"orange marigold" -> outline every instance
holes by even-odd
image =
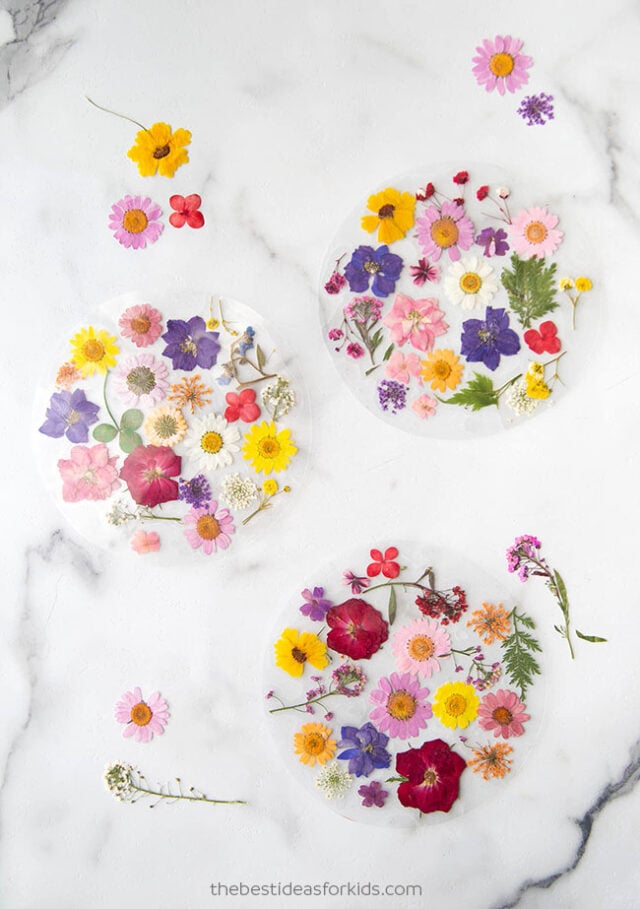
[[[193,415],[197,406],[199,408],[211,403],[211,399],[208,397],[212,392],[212,388],[205,385],[201,380],[201,376],[197,374],[192,377],[183,377],[180,382],[171,386],[172,393],[168,397],[169,400],[177,403],[180,408],[190,407],[191,413]]]
[[[511,772],[511,767],[512,761],[508,756],[513,752],[513,748],[505,743],[497,743],[473,750],[474,757],[470,760],[467,763],[474,773],[481,773],[484,780],[492,778],[503,778],[506,774]]]
[[[501,604],[495,605],[483,602],[482,609],[473,611],[467,625],[472,628],[486,645],[492,645],[496,640],[505,641],[511,630],[511,624],[508,613]]]

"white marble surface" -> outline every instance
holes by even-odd
[[[640,328],[636,275],[640,233],[640,134],[637,115],[639,11],[635,2],[446,4],[399,2],[186,1],[4,0],[0,17],[1,236],[3,293],[2,372],[4,429],[3,600],[0,651],[3,692],[0,731],[0,903],[3,909],[300,905],[293,897],[212,897],[210,883],[365,882],[423,885],[423,898],[309,898],[303,905],[494,907],[623,907],[637,905],[640,744],[637,654],[637,387]],[[357,826],[324,809],[283,768],[262,713],[261,663],[283,590],[301,589],[328,553],[368,544],[372,526],[380,542],[419,537],[466,553],[510,588],[539,620],[548,693],[543,726],[532,758],[494,800],[459,819],[414,831]],[[234,296],[269,316],[303,363],[315,422],[309,474],[295,504],[240,559],[166,568],[92,548],[66,527],[38,478],[30,447],[33,380],[51,342],[101,300],[135,288],[180,288],[186,283]],[[546,182],[549,196],[573,199],[574,229],[583,229],[591,260],[574,264],[597,285],[586,305],[604,314],[589,368],[557,409],[510,432],[463,442],[417,439],[396,432],[362,409],[342,386],[321,338],[316,297],[320,264],[337,224],[379,181],[428,161],[467,161],[491,161]],[[119,247],[105,227],[110,204],[127,191],[154,191],[158,181],[142,181],[126,155],[134,128],[89,107],[84,94],[143,121],[163,120],[192,130],[191,162],[159,191],[201,192],[208,226],[136,254]],[[534,60],[529,87],[556,97],[556,121],[528,129],[515,115],[518,99],[483,93],[469,71],[476,42],[498,33],[520,35]],[[575,623],[610,638],[607,646],[581,645],[574,665],[552,628],[555,607],[540,587],[521,585],[505,573],[503,548],[522,532],[537,533],[569,584]],[[120,805],[102,788],[104,763],[119,758],[139,764],[150,780],[179,775],[215,795],[247,798],[249,807]],[[173,711],[166,735],[146,747],[124,740],[111,715],[116,698],[135,684],[164,692]]]

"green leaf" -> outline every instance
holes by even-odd
[[[500,279],[508,294],[510,308],[515,313],[523,328],[529,328],[532,322],[559,306],[555,300],[556,282],[556,263],[545,267],[545,260],[533,257],[523,261],[515,252],[511,258],[512,271],[504,268]]]
[[[123,431],[132,432],[136,430],[141,426],[144,419],[144,415],[142,411],[135,409],[130,409],[124,412],[120,420],[120,426]]]
[[[474,412],[485,407],[498,404],[498,395],[496,390],[490,377],[482,375],[478,373],[474,373],[474,378],[470,380],[466,386],[451,397],[447,399],[438,398],[439,401],[446,404],[453,404],[465,407],[470,407]]]
[[[393,624],[395,620],[397,611],[397,601],[396,596],[395,587],[390,587],[390,593],[388,607],[388,617],[389,625]]]
[[[586,635],[577,630],[576,631],[577,637],[583,640],[594,643],[599,643],[608,642],[607,639],[600,637],[592,635]]]
[[[93,438],[100,442],[107,443],[113,440],[118,435],[118,430],[114,425],[106,423],[102,423],[93,428]]]
[[[137,447],[142,444],[142,438],[138,433],[127,430],[121,431],[119,441],[121,450],[128,454],[132,452]]]
[[[378,329],[371,338],[371,354],[373,354],[381,342],[383,338],[383,334],[382,329]]]
[[[554,570],[553,572],[555,585],[563,612],[568,615],[569,604],[567,591],[565,583],[558,571]]]
[[[535,675],[540,675],[540,668],[533,654],[541,651],[540,643],[530,634],[523,630],[523,626],[531,629],[535,628],[535,624],[530,617],[514,608],[510,615],[512,622],[513,629],[510,635],[502,642],[503,660],[506,674],[509,678],[510,682],[519,689],[521,699],[525,701],[527,689],[533,684]]]
[[[394,349],[394,343],[391,343],[387,348],[384,353],[383,358],[383,362],[384,362],[388,361]]]
[[[256,347],[256,353],[258,366],[261,371],[264,370],[265,362],[266,364],[266,359],[263,351],[259,344]]]

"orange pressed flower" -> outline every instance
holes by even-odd
[[[73,363],[67,362],[60,367],[56,376],[55,383],[57,387],[68,390],[78,381],[83,377],[80,372]]]
[[[474,757],[470,760],[467,763],[474,773],[481,773],[484,780],[492,778],[498,778],[502,779],[506,774],[511,772],[511,768],[512,760],[508,757],[513,751],[512,747],[504,743],[497,743],[473,750]]]
[[[503,608],[501,604],[495,605],[483,602],[482,609],[472,611],[470,619],[467,623],[467,627],[472,627],[485,644],[490,645],[497,640],[504,641],[510,633],[511,625],[508,612]]]
[[[318,723],[303,724],[300,731],[294,735],[294,750],[302,763],[313,766],[317,763],[323,765],[334,756],[336,748],[336,741],[331,738],[332,730],[324,724]]]
[[[197,374],[192,377],[183,377],[180,382],[171,386],[172,393],[167,397],[171,401],[175,401],[181,409],[190,406],[191,414],[194,415],[196,407],[200,408],[211,403],[211,399],[208,396],[212,393],[212,389],[204,384],[201,380],[201,376]]]

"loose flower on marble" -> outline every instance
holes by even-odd
[[[259,495],[259,491],[254,481],[249,478],[236,473],[225,476],[222,481],[220,498],[228,505],[236,510],[243,510],[251,506],[257,499]]]
[[[376,728],[394,738],[408,739],[418,734],[427,724],[427,720],[433,716],[431,704],[426,700],[429,694],[429,689],[420,686],[419,682],[409,673],[400,673],[393,672],[390,676],[381,678],[378,683],[378,687],[371,692],[370,699],[375,705],[369,716]]]
[[[553,95],[540,92],[539,94],[526,96],[521,102],[517,112],[528,125],[544,125],[554,118],[554,114]]]
[[[167,701],[156,691],[145,702],[140,688],[136,687],[131,691],[127,691],[117,703],[115,709],[115,718],[118,723],[124,724],[123,734],[125,738],[133,737],[136,741],[146,743],[150,742],[154,736],[163,734],[170,715]]]
[[[278,430],[274,422],[263,421],[259,424],[254,424],[244,437],[245,443],[242,449],[243,458],[250,462],[251,466],[256,472],[268,475],[273,472],[277,473],[286,470],[289,465],[291,458],[295,456],[298,450],[291,439],[291,431],[287,429]]]
[[[544,365],[535,361],[530,363],[525,374],[526,391],[528,396],[531,398],[543,400],[549,397],[551,393],[551,389],[545,380]]]
[[[361,225],[364,230],[370,233],[378,231],[377,238],[380,243],[389,244],[404,237],[414,223],[415,198],[411,193],[398,191],[392,188],[388,188],[378,193],[370,196],[367,203],[367,208],[375,214],[361,217]]]
[[[80,330],[71,340],[71,361],[85,379],[97,373],[104,374],[116,365],[116,360],[119,350],[115,337],[111,336],[107,331],[100,329],[96,330],[90,326]]]
[[[200,208],[202,201],[200,195],[196,194],[191,194],[185,197],[180,195],[172,195],[169,199],[169,205],[173,211],[169,217],[169,221],[174,228],[182,228],[186,223],[190,228],[198,229],[204,226],[205,220]]]
[[[134,449],[126,458],[120,472],[120,476],[126,483],[132,497],[137,504],[152,508],[162,503],[178,499],[178,482],[173,478],[179,476],[181,469],[181,457],[175,454],[171,448],[166,446],[142,445]]]
[[[250,423],[256,420],[260,415],[260,408],[256,403],[256,393],[254,389],[242,389],[239,393],[231,392],[226,394],[225,399],[227,406],[224,415],[225,419],[230,423],[240,420],[246,423]]]
[[[200,469],[204,471],[215,471],[222,467],[230,465],[240,450],[241,435],[237,428],[229,424],[220,414],[209,413],[204,416],[193,420],[184,441],[184,445],[189,455]]]
[[[379,402],[380,406],[383,411],[389,411],[394,414],[405,408],[407,390],[405,385],[396,381],[386,379],[381,381],[377,389]]]
[[[237,531],[233,522],[233,517],[227,509],[219,508],[217,500],[212,500],[201,506],[195,506],[183,517],[183,522],[186,527],[184,534],[193,549],[201,549],[204,555],[209,555],[220,550],[225,550],[232,544],[231,536]]]
[[[68,362],[60,366],[56,376],[55,383],[56,387],[68,391],[82,378],[82,374],[73,363]]]
[[[195,476],[190,480],[185,480],[182,476],[179,480],[179,492],[178,499],[196,507],[200,507],[212,500],[212,493],[210,485],[206,477],[200,473]]]
[[[164,404],[157,407],[148,413],[142,428],[149,444],[157,446],[167,446],[172,447],[180,442],[185,437],[188,428],[187,423],[179,409],[173,406]]]
[[[275,651],[276,665],[292,676],[297,677],[302,676],[307,662],[316,669],[323,670],[328,664],[329,660],[325,643],[315,634],[308,632],[301,632],[292,628],[286,628],[275,645]]]
[[[400,567],[399,563],[395,561],[399,555],[399,550],[395,547],[388,547],[383,553],[381,550],[375,549],[370,550],[370,555],[372,561],[367,568],[367,574],[369,578],[377,577],[381,574],[387,578],[394,579],[398,577],[400,572]]]
[[[556,228],[560,218],[542,207],[533,207],[521,211],[515,216],[510,227],[511,244],[515,253],[525,260],[533,257],[541,259],[555,252],[563,239],[563,233]]]
[[[510,633],[511,625],[508,612],[500,603],[496,605],[484,602],[481,609],[473,610],[466,626],[473,629],[485,644],[490,645],[497,641],[504,641]]]
[[[575,329],[576,325],[576,311],[582,293],[592,290],[593,284],[590,278],[583,276],[575,278],[575,282],[572,278],[565,278],[561,279],[559,284],[560,288],[567,295],[572,307],[572,328]]]
[[[501,96],[506,92],[514,93],[529,81],[528,69],[532,66],[532,58],[521,53],[523,43],[520,39],[497,35],[494,40],[484,39],[481,45],[476,47],[476,55],[473,59],[473,73],[479,85],[484,86],[488,93],[496,89]]]
[[[302,726],[299,732],[294,735],[294,753],[299,756],[299,761],[311,767],[317,764],[324,765],[334,756],[336,749],[336,741],[331,737],[333,733],[331,728],[321,723],[307,723]]]
[[[140,349],[154,344],[163,332],[162,315],[158,310],[148,304],[130,306],[120,317],[119,324],[121,336],[128,339]]]
[[[422,394],[411,403],[411,409],[421,420],[435,415],[437,407],[437,400],[434,398],[426,394]]]
[[[208,798],[205,794],[191,786],[185,792],[180,778],[158,786],[152,787],[143,775],[131,765],[125,762],[119,761],[106,766],[103,778],[106,786],[116,800],[133,804],[145,798],[152,798],[156,800],[149,807],[153,807],[164,800],[171,802],[183,801],[202,802],[212,804],[248,804],[241,800],[225,800]]]
[[[116,465],[118,457],[110,457],[108,447],[102,443],[92,446],[76,445],[71,449],[69,459],[58,459],[58,469],[63,482],[62,497],[65,502],[76,502],[84,500],[94,501],[109,498],[113,492],[121,486]]]
[[[460,682],[449,682],[440,686],[435,693],[433,704],[433,713],[443,725],[453,729],[458,728],[464,729],[477,717],[479,700],[474,688],[471,684]]]
[[[420,258],[418,262],[417,266],[410,266],[410,273],[414,284],[421,286],[427,282],[438,282],[440,279],[440,267],[429,263],[428,259],[424,258]]]
[[[388,251],[388,245],[383,245],[375,249],[370,246],[361,245],[353,253],[351,259],[345,268],[344,274],[351,291],[355,293],[362,293],[368,290],[370,286],[373,294],[378,297],[385,298],[393,292],[403,267],[403,261],[401,257]]]
[[[173,131],[170,125],[163,122],[156,122],[149,129],[143,128],[136,134],[135,143],[127,153],[128,157],[137,164],[140,175],[144,177],[156,175],[172,178],[178,168],[189,162],[189,155],[186,147],[191,143],[191,132],[182,128]]]
[[[478,711],[478,719],[480,727],[487,731],[492,731],[496,738],[500,736],[506,739],[524,734],[525,729],[523,724],[532,718],[525,711],[525,706],[514,692],[503,689],[485,694],[481,701]]]
[[[161,208],[148,197],[127,195],[112,205],[109,217],[109,227],[120,244],[127,248],[142,249],[158,240],[164,229],[164,225],[160,221],[162,214]]]
[[[57,392],[52,395],[46,413],[46,420],[39,429],[40,432],[53,438],[60,438],[64,436],[73,443],[83,443],[88,441],[89,427],[98,421],[99,406],[87,400],[85,393],[82,389],[77,389],[72,392],[68,391]]]
[[[476,245],[484,246],[483,255],[488,258],[495,256],[505,256],[510,247],[507,241],[507,232],[501,228],[495,229],[491,227],[487,227],[482,230],[475,239]]]
[[[346,569],[343,573],[343,584],[351,587],[351,592],[355,595],[357,595],[370,586],[371,582],[368,577],[361,577]]]
[[[417,378],[420,374],[421,365],[418,354],[410,353],[405,355],[402,351],[396,350],[391,355],[387,361],[385,369],[387,378],[405,384],[409,384],[412,376]]]
[[[416,300],[403,294],[397,294],[392,307],[388,314],[382,320],[384,325],[389,328],[394,342],[401,346],[408,342],[415,348],[421,351],[428,351],[434,348],[435,339],[447,331],[449,326],[444,320],[444,313],[439,307],[437,300],[433,298],[428,298]]]
[[[131,548],[137,553],[142,555],[158,551],[160,548],[161,542],[158,534],[154,531],[149,532],[139,529],[133,535],[130,542]]]
[[[435,739],[424,743],[420,748],[412,748],[405,752],[399,753],[396,758],[396,770],[403,779],[398,788],[398,797],[402,805],[417,809],[422,813],[430,813],[436,811],[448,812],[459,797],[460,778],[466,767],[465,761],[442,739]]]
[[[543,353],[555,354],[559,352],[561,348],[561,342],[557,335],[557,327],[553,321],[548,320],[541,323],[538,329],[530,329],[524,332],[523,337],[526,344],[533,352],[539,355]]]
[[[468,604],[465,591],[456,584],[452,589],[442,590],[428,589],[416,597],[415,603],[420,611],[425,615],[438,620],[445,626],[451,623],[456,624],[468,608]]]
[[[271,383],[261,390],[261,398],[263,405],[270,413],[274,421],[286,415],[292,410],[296,403],[296,396],[289,380],[282,376],[277,376],[275,382]]]

